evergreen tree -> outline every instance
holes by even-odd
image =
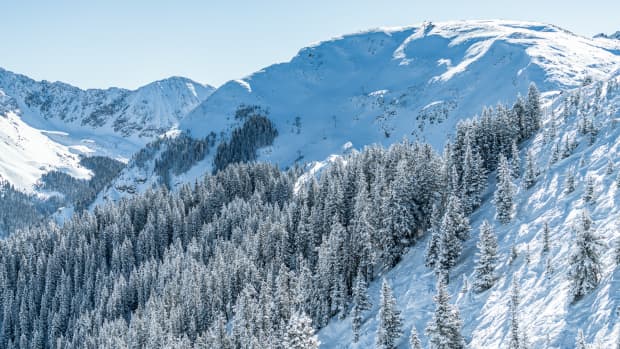
[[[579,329],[578,332],[575,342],[575,349],[588,349],[589,346],[588,345],[585,339],[582,329]]]
[[[381,292],[379,318],[379,326],[377,330],[376,345],[377,349],[396,349],[398,341],[402,335],[402,320],[399,309],[397,309],[396,302],[391,289],[385,278],[382,284]]]
[[[530,151],[529,150],[526,156],[526,167],[523,181],[525,189],[529,189],[534,185],[536,181],[537,173],[536,167],[534,162],[534,158],[532,152]]]
[[[526,124],[526,138],[528,138],[534,134],[540,127],[542,118],[542,110],[540,100],[540,94],[535,84],[531,83],[528,89],[527,99],[525,104]]]
[[[577,229],[576,238],[570,260],[568,275],[571,282],[571,294],[573,297],[573,301],[577,301],[592,291],[598,284],[602,273],[601,269],[600,250],[603,245],[592,226],[592,221],[587,210],[583,210],[580,225]]]
[[[510,173],[510,169],[506,158],[500,155],[500,161],[498,169],[498,179],[497,188],[494,195],[494,200],[496,208],[496,217],[502,224],[506,224],[510,222],[514,209],[513,197],[514,195],[514,187]]]
[[[513,140],[511,148],[511,171],[513,178],[517,178],[520,176],[521,168],[521,161],[519,153],[519,151],[516,140]]]
[[[422,349],[421,341],[420,341],[416,328],[414,327],[416,326],[412,327],[411,332],[409,339],[410,348],[413,349]]]
[[[440,248],[441,232],[442,218],[440,210],[437,205],[433,205],[433,208],[431,216],[431,225],[429,231],[430,238],[426,248],[425,261],[425,266],[429,268],[435,268],[439,259]]]
[[[545,254],[549,252],[551,243],[550,242],[550,229],[548,223],[549,222],[545,222],[543,226],[543,230],[542,235],[543,233],[542,241],[543,239],[542,253]]]
[[[509,349],[522,349],[522,345],[520,334],[520,329],[518,315],[518,307],[520,300],[520,288],[516,276],[513,278],[510,296],[510,330]]]
[[[575,178],[572,169],[568,169],[565,180],[564,186],[564,190],[566,194],[572,193],[575,189]]]
[[[360,271],[356,279],[353,290],[353,305],[351,313],[352,319],[352,328],[354,336],[354,340],[355,344],[359,339],[359,331],[361,327],[362,321],[362,313],[367,310],[370,309],[371,305],[367,292],[367,285],[365,280],[363,276]]]
[[[584,189],[583,198],[584,202],[589,203],[593,201],[594,199],[594,190],[595,192],[594,178],[591,176],[587,176],[586,181],[586,185]]]
[[[286,331],[286,335],[283,344],[285,348],[298,349],[318,349],[320,343],[319,342],[316,335],[314,334],[314,330],[311,323],[311,319],[303,313],[295,313],[290,319]]]
[[[458,309],[450,303],[450,298],[445,283],[440,279],[437,286],[437,293],[434,299],[436,307],[434,314],[427,326],[426,333],[428,335],[431,349],[465,349],[465,342],[461,333],[462,323]]]
[[[612,160],[610,159],[608,159],[606,170],[606,174],[610,175],[611,174],[614,172],[614,164]]]
[[[498,245],[497,238],[490,224],[486,220],[482,222],[480,229],[479,240],[477,244],[478,250],[476,264],[474,274],[474,287],[479,292],[486,290],[494,284],[495,280],[495,270],[497,262],[497,251]]]

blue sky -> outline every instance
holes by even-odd
[[[174,75],[186,76],[201,82],[219,85],[230,79],[240,78],[270,64],[289,60],[303,46],[338,35],[383,26],[397,26],[417,24],[425,20],[480,19],[498,18],[541,21],[556,24],[579,34],[590,36],[596,33],[620,30],[620,0],[562,1],[552,0],[481,1],[356,0],[308,1],[282,0],[166,1],[116,0],[68,1],[0,0],[0,67],[28,75],[36,79],[61,80],[84,88],[116,86],[134,88],[152,81]]]

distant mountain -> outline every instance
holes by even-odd
[[[61,82],[36,81],[25,76],[0,69],[0,123],[7,124],[0,129],[0,139],[4,140],[0,146],[0,177],[22,190],[30,191],[42,174],[58,168],[80,178],[88,178],[90,172],[80,166],[78,155],[104,155],[115,158],[126,158],[157,136],[177,126],[185,115],[209,96],[215,88],[180,77],[174,77],[154,82],[132,91],[118,88],[84,90]]]
[[[616,31],[615,33],[611,34],[608,35],[608,34],[601,33],[594,36],[594,38],[600,38],[613,39],[620,40],[620,31]]]

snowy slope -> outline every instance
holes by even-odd
[[[78,154],[107,156],[120,159],[126,159],[156,136],[178,126],[179,121],[191,110],[210,95],[213,88],[179,76],[151,83],[134,91],[115,88],[104,90],[84,90],[59,82],[35,81],[25,76],[0,69],[0,140],[0,176],[21,190],[31,191],[42,174],[52,170],[61,170],[79,178],[88,178],[90,172],[79,166]]]
[[[518,93],[524,94],[530,82],[535,82],[542,91],[553,91],[578,86],[587,78],[602,79],[620,66],[620,41],[583,38],[554,26],[536,23],[503,21],[458,21],[441,23],[425,23],[419,26],[377,30],[344,36],[303,48],[290,62],[272,65],[243,79],[230,81],[218,89],[183,120],[180,127],[196,137],[203,137],[211,132],[225,136],[241,123],[233,116],[240,106],[258,105],[269,111],[269,118],[276,124],[279,134],[273,145],[261,150],[259,160],[270,161],[285,167],[297,161],[305,162],[320,161],[331,155],[373,143],[390,144],[405,137],[416,138],[441,148],[458,121],[479,112],[483,105],[512,102]],[[143,188],[157,180],[130,164],[117,181],[102,197],[117,198],[128,194],[115,188]],[[192,169],[192,174],[173,179],[179,184],[200,174],[211,171],[213,153]]]
[[[203,136],[210,132],[229,132],[236,124],[233,115],[239,105],[259,105],[268,110],[280,133],[273,146],[261,158],[284,166],[291,165],[301,154],[304,160],[320,160],[333,153],[339,153],[342,146],[350,140],[355,148],[371,143],[390,144],[408,135],[428,142],[439,148],[444,144],[446,130],[451,130],[458,120],[478,112],[481,106],[513,101],[518,92],[523,94],[532,80],[543,92],[579,86],[586,78],[603,79],[620,65],[620,57],[613,53],[620,49],[620,43],[612,40],[597,40],[581,37],[554,26],[536,23],[501,21],[458,21],[460,22],[426,23],[414,27],[379,30],[344,36],[304,48],[289,62],[270,66],[241,80],[231,81],[221,87],[182,121],[181,126],[197,136]]]
[[[594,344],[594,348],[614,348],[620,335],[620,270],[614,262],[613,248],[620,238],[618,223],[620,219],[620,189],[615,182],[620,168],[620,73],[610,80],[557,96],[548,110],[554,110],[545,117],[543,130],[523,147],[531,149],[538,160],[538,167],[541,173],[535,186],[525,191],[518,180],[519,191],[516,197],[516,217],[510,224],[503,226],[494,220],[495,208],[490,201],[495,184],[490,182],[484,205],[472,215],[472,237],[466,244],[460,262],[452,272],[450,290],[453,301],[459,306],[464,325],[463,332],[471,348],[502,348],[508,346],[509,322],[508,307],[511,281],[516,277],[521,287],[521,304],[519,308],[522,329],[526,332],[533,348],[573,348],[578,329],[582,328],[588,342]],[[384,275],[393,288],[405,321],[404,332],[400,347],[407,348],[406,339],[412,326],[416,327],[425,346],[427,339],[423,332],[434,310],[435,278],[433,272],[424,267],[425,243],[420,243],[411,249],[400,264]],[[567,279],[568,261],[576,225],[584,208],[590,211],[597,232],[604,242],[602,282],[590,295],[573,305],[568,293],[569,283]],[[500,247],[500,262],[497,272],[499,279],[490,290],[477,294],[469,290],[463,293],[464,277],[471,286],[479,226],[483,219],[489,219],[498,235]],[[380,279],[370,286],[370,295],[375,306],[368,312],[361,331],[362,337],[358,345],[351,345],[351,319],[333,321],[319,333],[323,348],[373,348],[378,315]],[[567,137],[577,142],[578,146],[569,157],[550,165],[550,157],[556,144],[563,145]],[[591,146],[588,135],[579,135],[579,125],[584,116],[593,119],[599,133]],[[584,189],[586,176],[592,176],[596,182],[595,203],[586,203],[581,199]],[[552,247],[548,255],[542,255],[542,228],[545,221],[551,226]],[[564,193],[564,181],[567,173],[571,168],[576,178],[576,190],[569,194]],[[513,245],[517,247],[519,256],[512,266],[507,262]],[[607,174],[608,160],[614,163],[614,173]],[[546,271],[547,258],[550,260],[551,272]]]

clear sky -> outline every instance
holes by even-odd
[[[101,0],[0,0],[0,67],[40,79],[64,81],[83,88],[116,86],[134,88],[155,80],[175,75],[185,76],[201,82],[218,86],[228,80],[242,77],[273,63],[289,60],[301,48],[311,43],[342,34],[383,26],[400,26],[417,24],[425,20],[437,21],[459,19],[511,19],[540,21],[555,24],[579,34],[590,36],[597,33],[620,31],[620,0],[523,0],[501,1],[463,0],[457,1],[425,0],[310,0],[223,0],[219,1]]]

